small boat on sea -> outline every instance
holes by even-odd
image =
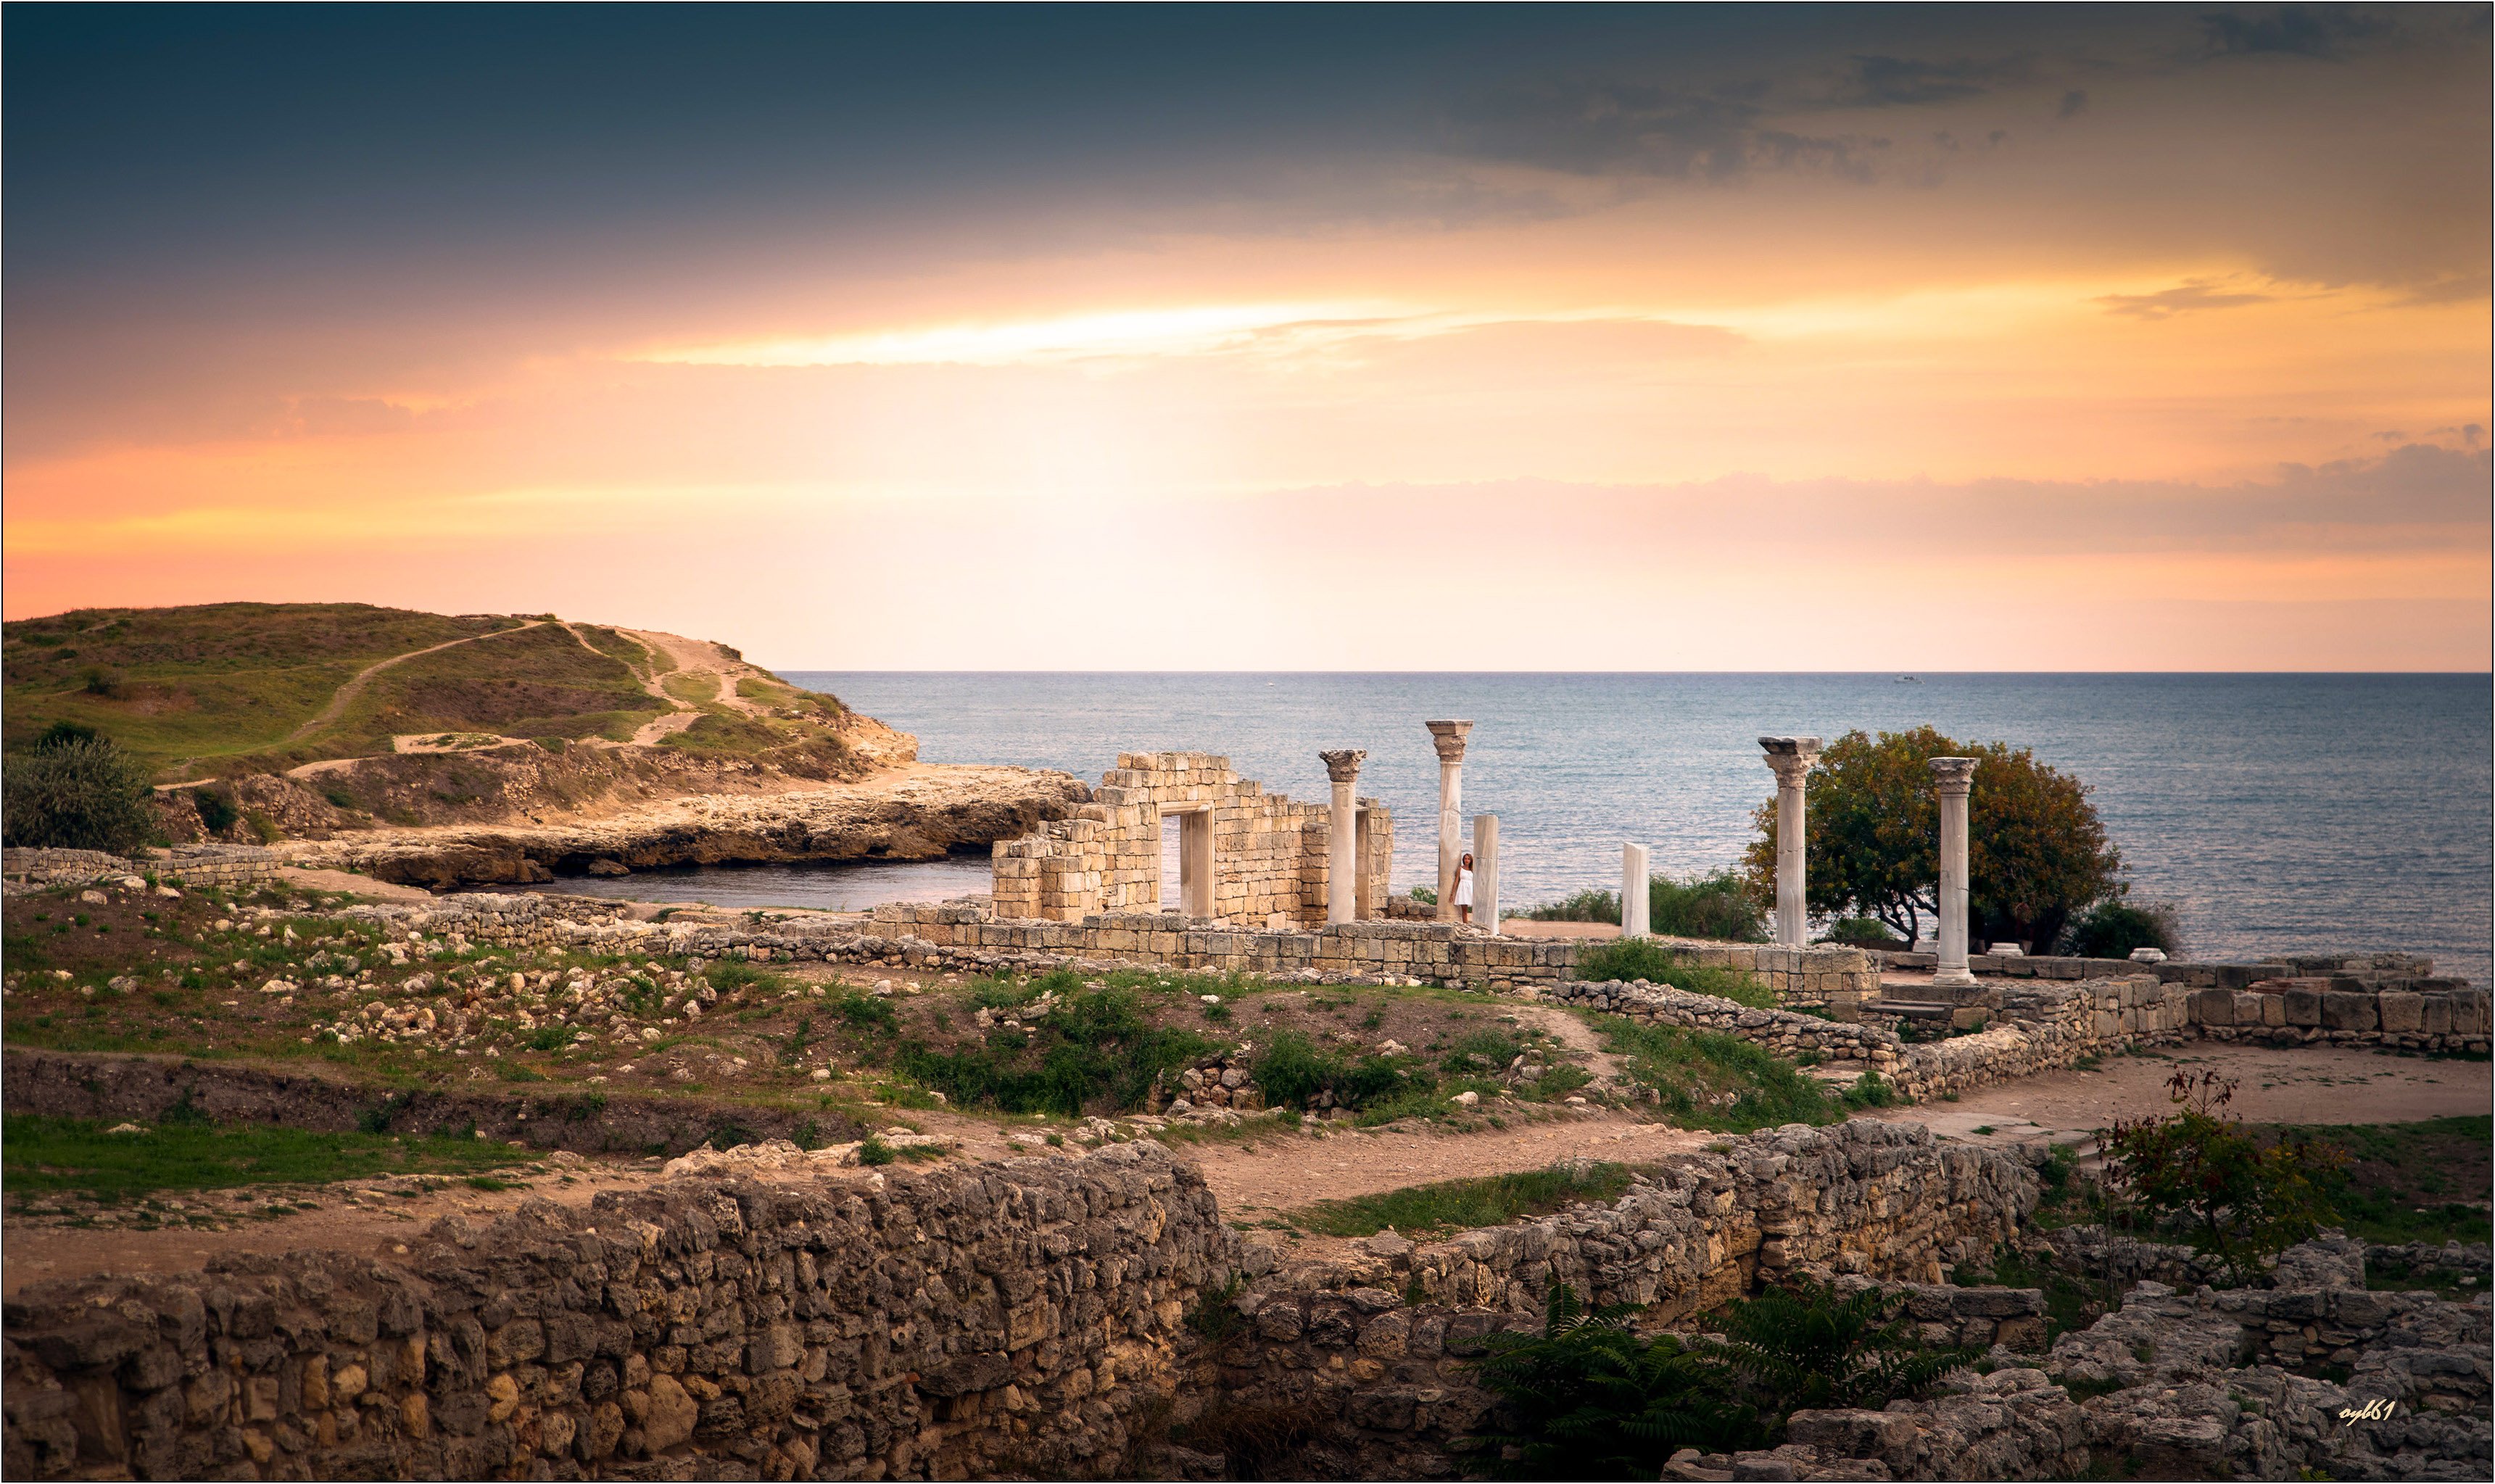
[[[1906,674],[1901,674],[1895,677],[1896,683],[1907,683],[1920,684],[1918,677]]]

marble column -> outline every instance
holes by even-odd
[[[1327,919],[1328,924],[1348,923],[1356,919],[1357,896],[1357,837],[1358,823],[1355,788],[1359,768],[1367,754],[1362,749],[1319,752],[1332,785]]]
[[[1927,761],[1936,785],[1939,805],[1937,961],[1933,980],[1934,986],[1968,987],[1978,983],[1969,969],[1969,802],[1976,758],[1946,757]]]
[[[1494,934],[1499,933],[1498,860],[1498,819],[1494,815],[1476,815],[1473,819],[1474,890],[1473,922]]]
[[[1440,762],[1440,804],[1438,819],[1437,920],[1455,920],[1453,898],[1456,876],[1463,850],[1462,769],[1467,735],[1473,724],[1468,719],[1426,722]]]
[[[1807,736],[1766,736],[1758,739],[1777,782],[1775,890],[1775,940],[1778,944],[1799,947],[1806,943],[1807,914],[1805,888],[1805,788],[1807,773],[1821,753],[1821,739]]]
[[[1620,906],[1621,910],[1621,938],[1636,938],[1648,936],[1649,929],[1649,851],[1647,846],[1623,843]]]

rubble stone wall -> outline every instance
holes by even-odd
[[[538,1202],[481,1231],[451,1219],[389,1262],[326,1253],[220,1256],[201,1274],[100,1277],[31,1284],[6,1307],[5,1466],[12,1479],[131,1473],[140,1477],[1065,1476],[1118,1473],[1139,1419],[1164,1411],[1177,1388],[1188,1302],[1229,1271],[1235,1247],[1198,1175],[1155,1147],[1127,1145],[1077,1160],[1025,1160],[851,1184],[778,1186],[695,1180],[601,1196],[584,1212]]]
[[[997,842],[994,849],[994,896],[1001,914],[1015,917],[1069,922],[1093,914],[1160,909],[1164,831],[1179,828],[1174,813],[1211,811],[1214,834],[1213,916],[1264,927],[1323,924],[1327,907],[1331,808],[1266,792],[1260,783],[1236,774],[1225,757],[1197,753],[1123,754],[1086,805],[1020,839]],[[1359,896],[1373,903],[1385,900],[1392,850],[1391,814],[1377,800],[1359,800],[1366,876]]]
[[[1728,1151],[1677,1158],[1610,1206],[1587,1206],[1419,1247],[1389,1231],[1357,1244],[1351,1256],[1285,1268],[1252,1238],[1241,1265],[1257,1280],[1230,1301],[1237,1332],[1213,1346],[1196,1381],[1212,1401],[1188,1436],[1190,1447],[1221,1449],[1230,1434],[1287,1425],[1310,1440],[1292,1468],[1309,1477],[1455,1477],[1454,1444],[1482,1422],[1490,1401],[1472,1382],[1469,1363],[1496,1332],[1538,1326],[1551,1283],[1564,1282],[1589,1304],[1646,1304],[1641,1325],[1668,1327],[1788,1274],[1907,1282],[1908,1314],[1935,1338],[2039,1352],[2045,1344],[2044,1298],[2038,1290],[1939,1287],[1943,1265],[1989,1253],[2034,1207],[2038,1181],[2026,1165],[2006,1153],[1938,1143],[1924,1128],[1860,1120],[1827,1129],[1792,1126],[1732,1141]]]

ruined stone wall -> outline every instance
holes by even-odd
[[[274,879],[277,862],[276,852],[254,847],[215,845],[175,846],[161,858],[133,859],[94,850],[13,847],[0,853],[0,875],[46,884],[74,884],[106,879],[153,876],[198,887],[246,885]]]
[[[1941,1144],[1920,1127],[1855,1121],[1836,1128],[1766,1130],[1732,1142],[1728,1151],[1677,1158],[1609,1207],[1587,1206],[1419,1247],[1390,1232],[1363,1241],[1348,1257],[1285,1267],[1252,1238],[1242,1264],[1258,1279],[1229,1302],[1235,1333],[1212,1347],[1195,1379],[1208,1405],[1185,1435],[1190,1447],[1227,1452],[1253,1445],[1252,1432],[1292,1431],[1301,1440],[1289,1471],[1314,1477],[1454,1477],[1453,1444],[1482,1422],[1490,1401],[1472,1382],[1469,1363],[1500,1330],[1538,1327],[1551,1282],[1565,1282],[1586,1302],[1648,1304],[1641,1325],[1667,1328],[1786,1274],[1913,1281],[1908,1313],[1937,1337],[2041,1350],[2045,1333],[2041,1292],[1937,1286],[1943,1264],[1989,1253],[2034,1207],[2038,1183],[2025,1164],[2003,1153]]]
[[[1173,813],[1210,809],[1214,833],[1213,916],[1231,923],[1262,926],[1317,925],[1325,919],[1331,806],[1295,802],[1235,773],[1226,757],[1199,753],[1123,754],[1087,805],[1032,834],[994,846],[994,897],[1001,915],[1069,922],[1093,913],[1160,910],[1161,898],[1163,831],[1181,827]],[[1360,800],[1368,876],[1360,894],[1373,903],[1385,899],[1392,850],[1391,814],[1373,798]]]
[[[1187,1303],[1229,1270],[1234,1245],[1199,1177],[1154,1146],[1124,1146],[1078,1160],[1025,1160],[849,1184],[777,1186],[694,1180],[600,1197],[584,1212],[538,1202],[481,1231],[451,1220],[384,1262],[324,1253],[223,1256],[199,1275],[104,1277],[30,1284],[5,1311],[5,1463],[9,1477],[718,1476],[924,1477],[1117,1474],[1139,1417],[1164,1410],[1176,1388]]]
[[[1908,1042],[1889,1030],[1787,1011],[1748,1008],[1715,997],[1642,982],[1572,982],[1544,989],[1543,999],[1604,1010],[1647,1022],[1737,1036],[1793,1059],[1814,1056],[1823,1064],[1876,1072],[1903,1096],[1918,1101],[1967,1092],[2139,1044],[2179,1038],[2188,1030],[2188,992],[2139,974],[2074,984],[2020,985],[2003,991],[2003,1020],[1983,1032],[1931,1042]]]
[[[1221,973],[1414,979],[1510,990],[1549,987],[1567,979],[1593,941],[1516,938],[1437,922],[1376,920],[1326,926],[1316,931],[1250,931],[1166,913],[1100,913],[1070,923],[1012,920],[974,903],[888,904],[875,910],[875,923],[890,939],[916,940],[965,967],[1009,966],[1030,955],[1058,955]],[[1861,950],[1839,947],[1792,948],[1657,940],[1696,963],[1740,969],[1799,1003],[1876,1001],[1878,973]]]

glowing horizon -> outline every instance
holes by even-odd
[[[136,603],[342,599],[448,611],[546,611],[726,639],[781,668],[1545,668],[1681,669],[2486,669],[2490,663],[2487,10],[2461,6],[2279,22],[2267,13],[1809,12],[1346,14],[1325,37],[1217,14],[1019,12],[961,33],[918,16],[605,12],[593,41],[549,15],[168,15],[156,47],[70,15],[8,17],[6,617]],[[444,76],[467,76],[477,107],[423,130]]]

